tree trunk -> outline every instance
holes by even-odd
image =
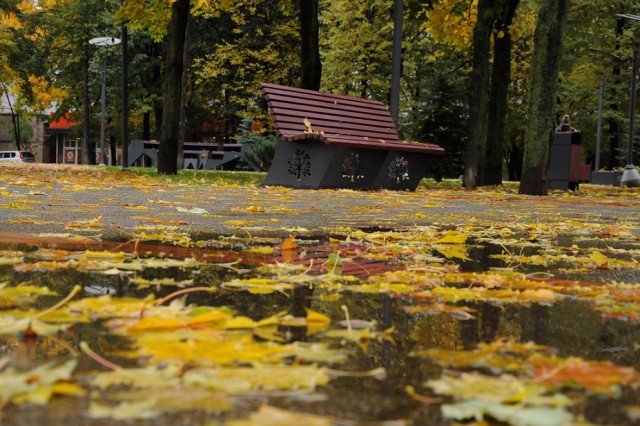
[[[143,140],[149,140],[151,139],[151,135],[150,126],[151,122],[150,118],[151,114],[149,111],[147,111],[143,113],[142,137]]]
[[[20,139],[21,141],[19,122],[19,117],[14,112],[9,93],[7,90],[5,93],[7,101],[10,111],[12,124],[14,132],[14,136],[17,150],[21,151]]]
[[[472,69],[470,77],[469,100],[470,105],[469,118],[469,138],[467,147],[464,177],[464,185],[467,190],[475,187],[481,174],[481,164],[484,158],[485,145],[487,132],[489,73],[490,47],[491,34],[495,18],[494,16],[495,0],[478,0],[478,17],[473,33],[473,52]]]
[[[517,140],[519,138],[513,135],[510,144],[509,156],[507,160],[508,165],[509,177],[509,181],[519,181],[521,176],[522,164],[522,150],[520,149],[520,145]]]
[[[161,100],[153,100],[153,106],[155,122],[154,131],[155,134],[153,135],[155,140],[159,140],[162,133],[163,111],[163,104]]]
[[[129,88],[128,69],[129,65],[128,54],[128,30],[125,24],[121,24],[122,42],[122,51],[121,55],[122,69],[122,131],[121,135],[122,139],[122,169],[126,170],[129,166]],[[113,158],[116,158],[115,154]]]
[[[177,160],[177,168],[182,170],[184,162],[184,146],[186,131],[186,113],[187,95],[188,73],[189,56],[190,34],[190,20],[188,15],[187,18],[187,23],[185,31],[185,37],[183,53],[183,70],[181,82],[182,89],[181,90],[180,109],[179,132],[179,146]]]
[[[90,142],[90,118],[91,120],[90,109],[89,82],[89,53],[86,47],[84,53],[82,60],[83,86],[83,138],[81,144],[81,164],[95,164],[95,154],[92,149],[92,145]],[[56,151],[56,159],[58,154]]]
[[[148,131],[143,136],[143,140],[159,139],[161,134],[162,118],[162,101],[158,99],[158,96],[152,96],[151,105],[153,113],[153,132],[151,128],[151,112],[149,112],[146,118],[148,118]],[[157,93],[156,81],[157,82],[161,81],[162,77],[158,58],[160,57],[159,48],[159,44],[153,43],[148,49],[148,55],[153,59],[153,65],[151,71],[151,77],[149,81],[146,85],[146,89],[153,94]],[[142,132],[146,132],[144,128]]]
[[[299,7],[300,13],[299,17],[300,27],[301,49],[301,87],[305,89],[315,90],[319,90],[321,81],[321,73],[322,69],[319,51],[319,35],[318,12],[318,0],[299,0]]]
[[[403,18],[404,0],[395,0],[394,17],[393,48],[392,74],[391,89],[389,107],[391,115],[397,128],[398,127],[399,119],[399,109],[401,85],[402,63],[402,46],[403,24]]]
[[[562,52],[563,29],[566,17],[567,7],[567,0],[543,0],[538,16],[534,39],[534,49],[531,68],[529,106],[524,147],[523,169],[519,192],[523,194],[534,195],[547,195],[547,176],[549,148],[554,135],[559,66]]]
[[[172,6],[171,18],[168,26],[167,39],[167,58],[163,88],[163,108],[161,134],[158,155],[158,173],[165,174],[177,174],[177,164],[179,133],[180,107],[182,87],[183,59],[183,54],[186,30],[190,8],[190,0],[177,0]]]
[[[508,110],[508,90],[510,81],[512,40],[510,32],[510,28],[519,0],[510,0],[504,10],[502,17],[496,21],[494,36],[494,53],[488,114],[488,123],[486,149],[483,165],[483,173],[480,177],[480,185],[502,185],[503,156],[503,149],[505,142],[505,123]]]

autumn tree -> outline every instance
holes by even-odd
[[[445,152],[426,164],[427,174],[438,179],[446,177],[458,177],[464,172],[464,156],[467,137],[468,100],[467,77],[468,52],[464,44],[446,42],[443,38],[431,36],[431,29],[427,28],[432,23],[423,12],[422,6],[408,0],[404,24],[403,53],[400,106],[399,131],[405,139],[435,143],[445,148]],[[465,27],[458,21],[453,29]],[[466,16],[458,16],[462,20]]]
[[[100,69],[101,60],[112,54],[111,49],[102,50],[96,55],[96,48],[88,43],[93,37],[117,34],[113,17],[115,6],[98,0],[71,0],[63,2],[47,1],[39,3],[30,16],[40,30],[27,32],[38,37],[37,43],[38,49],[33,60],[42,61],[41,69],[32,65],[30,69],[37,72],[50,86],[62,91],[68,95],[48,104],[47,108],[55,104],[59,115],[69,112],[82,122],[81,163],[88,164],[95,164],[94,145],[91,141],[91,122],[97,123],[92,117],[92,99],[98,99]],[[118,73],[118,70],[108,66],[109,74]],[[82,111],[82,118],[73,113]]]
[[[470,189],[478,185],[496,185],[502,183],[503,157],[503,147],[505,143],[505,123],[508,110],[508,95],[511,70],[511,52],[512,48],[511,25],[520,0],[479,0],[477,18],[474,28],[473,41],[472,69],[470,75],[470,92],[469,141],[467,146],[464,182],[466,188]],[[493,45],[493,56],[490,52]]]
[[[532,2],[528,0],[490,0],[470,3],[458,0],[440,0],[424,11],[428,18],[427,27],[434,38],[455,48],[468,57],[472,67],[469,72],[468,123],[468,138],[465,162],[466,170],[464,177],[466,188],[472,188],[478,185],[493,185],[502,183],[502,173],[505,160],[511,170],[519,164],[522,114],[521,110],[526,103],[528,80],[521,77],[528,70],[529,40],[533,31],[531,7]]]
[[[24,1],[20,2],[7,2],[8,6],[2,13],[2,29],[10,34],[14,48],[8,59],[9,73],[11,80],[3,85],[8,100],[9,91],[16,97],[8,102],[11,106],[14,131],[14,137],[18,147],[27,140],[30,128],[21,126],[20,116],[26,117],[44,113],[54,104],[64,102],[68,97],[67,89],[56,84],[56,73],[60,73],[61,69],[58,61],[48,65],[51,49],[49,34],[43,15],[46,14],[46,8],[37,6],[34,2]]]
[[[508,101],[508,108],[505,123],[504,149],[503,155],[510,181],[518,181],[521,175],[524,138],[526,127],[526,119],[529,88],[530,65],[533,48],[533,35],[535,27],[535,11],[531,2],[525,0],[520,3],[514,23],[511,28],[512,42],[513,42]]]
[[[180,108],[183,88],[182,83],[184,68],[183,58],[184,54],[186,30],[190,11],[190,0],[176,0],[171,7],[171,18],[167,30],[167,56],[163,87],[163,108],[162,127],[158,155],[158,172],[162,174],[177,174],[177,162],[179,142]]]
[[[226,138],[233,136],[244,117],[249,116],[258,121],[263,121],[266,117],[260,103],[261,97],[256,89],[261,81],[299,87],[301,74],[300,26],[299,17],[292,4],[281,0],[247,0],[242,2],[236,2],[215,14],[204,14],[201,19],[193,19],[193,55],[191,93],[191,115],[207,121],[218,128],[218,136]]]
[[[531,77],[529,107],[527,118],[527,130],[525,138],[523,166],[523,173],[520,183],[519,193],[533,195],[547,195],[546,179],[548,164],[549,147],[552,141],[554,132],[559,69],[562,50],[563,32],[567,9],[567,0],[543,0],[539,9],[534,41],[534,50],[531,71]]]
[[[508,112],[508,99],[512,59],[512,44],[511,26],[520,0],[500,0],[496,6],[496,16],[493,29],[493,61],[491,71],[491,83],[489,97],[486,142],[483,165],[481,169],[480,180],[480,185],[498,185],[502,183],[502,175],[504,160],[503,149],[506,137],[506,119]]]
[[[7,103],[10,109],[13,127],[13,131],[17,149],[21,150],[20,141],[20,129],[18,117],[13,108],[11,96],[11,87],[16,77],[15,73],[11,65],[11,57],[16,53],[16,46],[13,40],[10,28],[8,24],[15,17],[16,5],[9,3],[0,7],[0,13],[2,13],[2,25],[0,25],[0,97],[6,97]]]
[[[600,82],[604,79],[605,85],[602,119],[600,167],[610,169],[620,166],[622,157],[621,143],[627,128],[629,93],[629,80],[628,67],[636,41],[633,29],[638,27],[637,23],[615,17],[619,13],[640,14],[640,6],[637,1],[627,0],[608,1],[604,0],[573,0],[568,7],[566,27],[572,30],[566,32],[563,43],[564,47],[560,73],[560,84],[558,94],[558,116],[569,114],[574,124],[582,134],[583,151],[585,155],[584,161],[594,162],[595,146],[597,127]]]
[[[473,45],[472,66],[470,76],[469,103],[469,136],[466,154],[465,170],[463,180],[464,186],[468,189],[474,188],[478,183],[479,178],[482,174],[483,161],[486,147],[488,116],[489,93],[488,89],[490,83],[489,66],[492,28],[495,20],[495,10],[496,4],[495,0],[479,0],[477,18],[473,33]]]
[[[6,2],[6,4],[0,4],[0,13],[2,16],[3,25],[0,25],[0,87],[5,88],[6,89],[13,81],[15,77],[10,61],[11,56],[15,53],[16,47],[9,27],[6,23],[6,19],[10,19],[11,13],[15,9],[15,5],[11,4],[11,2]]]

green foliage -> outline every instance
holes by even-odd
[[[33,136],[33,128],[29,123],[28,116],[25,112],[21,112],[18,116],[20,128],[20,138],[19,145],[16,142],[15,132],[10,132],[12,142],[15,146],[20,146],[21,149],[29,151],[31,149],[30,142]]]
[[[461,176],[463,169],[463,161],[467,136],[468,101],[467,96],[467,52],[439,42],[425,32],[422,20],[410,16],[405,23],[405,33],[401,109],[399,128],[401,136],[406,139],[435,143],[445,148],[445,154],[436,158],[427,165],[427,174],[437,178]]]
[[[240,128],[241,136],[236,138],[236,141],[242,144],[242,160],[251,168],[256,171],[269,171],[275,154],[276,140],[275,135],[261,136],[256,134],[250,129],[253,122],[252,118],[246,118],[242,120]]]
[[[626,19],[619,20],[615,15],[621,13],[640,14],[640,8],[637,2],[629,0],[611,2],[603,0],[575,0],[570,5],[566,24],[572,30],[567,32],[564,43],[565,56],[561,67],[558,113],[558,117],[569,113],[575,126],[581,131],[585,155],[594,155],[597,130],[599,87],[602,78],[606,79],[606,85],[603,109],[603,125],[601,155],[601,167],[614,168],[620,164],[616,159],[620,148],[624,151],[628,126],[629,86],[632,51],[637,45],[637,41],[640,34],[640,26],[638,22]],[[622,143],[621,147],[616,147],[619,130]]]
[[[11,33],[7,27],[3,25],[0,25],[0,86],[4,86],[14,80],[14,72],[10,63],[10,57],[15,51],[15,45],[12,39]]]
[[[421,92],[421,97],[413,101],[416,107],[414,127],[411,134],[413,139],[437,144],[445,148],[445,153],[429,163],[428,173],[436,178],[461,176],[464,168],[464,156],[467,137],[467,100],[466,85],[460,83],[464,81],[464,70],[460,70],[456,73],[448,73],[437,65],[441,64],[432,64],[431,71],[422,81],[422,85],[428,86],[428,89]],[[449,66],[456,66],[450,62]],[[411,129],[407,125],[407,130]]]
[[[261,98],[257,92],[257,83],[266,82],[294,85],[299,76],[300,60],[298,50],[299,37],[297,23],[289,3],[277,0],[262,1],[249,0],[242,2],[236,2],[215,16],[206,15],[193,20],[193,42],[192,49],[194,57],[192,68],[192,101],[225,125],[223,131],[227,137],[232,136],[234,128],[238,128],[241,118],[249,114],[256,116],[262,115]]]
[[[249,164],[252,169],[259,171],[267,171],[270,169],[275,153],[276,141],[274,136],[262,137],[264,136],[254,136],[243,142],[242,153],[244,161]]]
[[[384,101],[388,100],[390,90],[391,78],[393,23],[393,0],[327,0],[322,8],[320,23],[324,37],[321,36],[321,55],[323,62],[322,90]]]

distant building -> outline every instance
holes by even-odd
[[[76,164],[80,163],[81,147],[81,139],[75,136],[74,129],[82,123],[71,120],[68,112],[65,115],[56,120],[51,119],[46,128],[46,137],[43,144],[43,157],[42,162],[49,163],[55,163]]]
[[[20,123],[23,136],[29,133],[29,137],[21,142],[21,149],[30,151],[34,154],[36,162],[76,164],[80,163],[81,141],[78,136],[80,132],[76,127],[82,124],[72,120],[68,112],[56,121],[52,117],[52,111],[44,114],[34,114],[27,120],[22,119]],[[14,129],[12,119],[11,108],[4,94],[0,99],[0,150],[16,150],[14,135]],[[11,104],[15,104],[15,96],[11,96]]]
[[[43,145],[45,138],[45,128],[48,122],[46,116],[34,114],[29,120],[21,120],[20,123],[23,135],[31,133],[29,137],[21,143],[21,148],[25,150],[30,150],[34,155],[37,162],[43,162]],[[14,136],[14,128],[12,118],[11,109],[5,95],[0,97],[0,150],[15,150],[16,146]],[[15,97],[12,96],[11,102],[14,103]],[[27,132],[27,127],[31,129],[31,132]]]

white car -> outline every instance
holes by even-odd
[[[35,159],[34,155],[28,151],[19,151],[0,151],[0,162],[23,162],[34,163]]]

